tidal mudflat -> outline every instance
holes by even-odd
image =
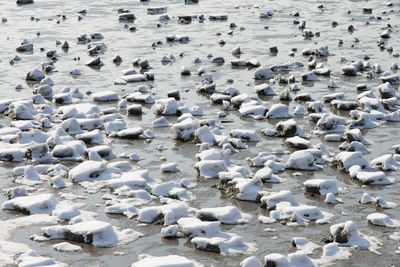
[[[399,40],[400,4],[395,2],[363,1],[210,1],[179,0],[167,1],[63,1],[20,0],[5,2],[1,9],[0,76],[0,157],[1,195],[0,266],[243,266],[399,266],[400,240],[399,193],[400,143]]]

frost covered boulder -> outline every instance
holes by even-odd
[[[57,200],[53,194],[41,194],[37,195],[33,195],[17,197],[7,201],[2,204],[1,209],[4,210],[13,210],[22,212],[30,215],[35,214],[50,214],[55,208],[57,204]]]

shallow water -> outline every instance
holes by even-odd
[[[217,115],[221,106],[211,104],[207,96],[196,94],[196,87],[201,84],[201,76],[180,77],[180,68],[184,65],[194,72],[201,66],[211,72],[219,90],[229,86],[255,97],[254,86],[260,83],[253,80],[254,69],[230,67],[229,60],[237,58],[230,51],[239,45],[244,53],[239,57],[244,59],[257,58],[262,65],[269,66],[295,60],[307,64],[307,58],[301,55],[301,49],[329,46],[330,56],[322,61],[332,71],[330,77],[341,86],[336,89],[327,89],[328,77],[320,77],[320,82],[299,84],[302,93],[310,93],[314,99],[333,92],[344,92],[347,99],[356,99],[356,84],[365,83],[372,89],[381,83],[378,78],[368,79],[363,75],[355,77],[341,76],[342,56],[350,62],[360,60],[368,54],[370,64],[379,63],[385,71],[390,69],[391,63],[400,61],[386,51],[381,51],[376,44],[380,34],[389,22],[393,27],[391,37],[385,42],[399,52],[400,4],[395,1],[393,7],[388,7],[380,1],[286,1],[200,0],[199,4],[185,5],[183,0],[154,0],[147,4],[139,1],[86,0],[74,1],[36,0],[33,5],[17,6],[14,1],[6,1],[0,9],[0,15],[9,21],[0,24],[0,98],[28,98],[31,94],[31,86],[24,81],[25,74],[47,60],[46,54],[38,49],[56,50],[60,57],[55,64],[59,71],[49,75],[55,83],[52,90],[59,93],[63,87],[79,87],[81,92],[111,90],[118,92],[120,97],[140,84],[114,85],[113,81],[121,75],[121,70],[132,67],[132,60],[137,57],[148,59],[155,75],[155,81],[145,83],[151,86],[155,99],[166,98],[168,90],[179,89],[182,102],[189,107],[198,104],[206,113],[203,118],[213,118],[224,126],[224,134],[235,128],[255,129],[272,128],[278,120],[256,120],[240,117],[237,110],[229,111],[221,123]],[[194,155],[199,149],[192,143],[173,141],[171,129],[153,128],[156,137],[152,142],[111,140],[114,153],[134,152],[145,159],[133,164],[150,170],[150,176],[164,181],[188,179],[199,184],[190,192],[197,198],[188,204],[195,208],[213,207],[231,204],[252,215],[251,223],[234,226],[221,226],[221,230],[242,235],[245,241],[257,243],[258,250],[253,254],[260,259],[271,253],[292,253],[291,238],[302,236],[322,246],[322,238],[328,234],[330,224],[354,220],[362,233],[378,237],[383,243],[379,256],[367,251],[354,250],[350,259],[336,262],[340,266],[379,266],[400,265],[399,257],[394,253],[399,244],[389,239],[389,235],[396,230],[368,225],[366,216],[376,210],[373,205],[359,205],[362,193],[366,192],[400,204],[398,171],[387,173],[397,181],[392,185],[384,187],[365,187],[325,164],[323,171],[305,172],[299,177],[289,170],[280,175],[286,182],[263,186],[269,191],[290,190],[298,202],[319,207],[334,214],[333,223],[326,225],[309,225],[305,227],[290,227],[276,223],[268,225],[257,223],[257,215],[268,213],[257,204],[230,199],[213,186],[218,181],[199,178],[193,166],[197,162]],[[13,237],[14,241],[27,244],[41,254],[72,266],[127,266],[136,261],[139,254],[147,253],[156,256],[172,254],[182,255],[208,266],[236,266],[249,255],[225,256],[195,250],[187,239],[165,240],[160,237],[161,225],[138,225],[137,221],[121,216],[104,214],[104,192],[89,195],[78,185],[61,190],[43,188],[57,194],[62,191],[83,194],[87,198],[77,201],[85,203],[84,209],[97,212],[99,220],[104,220],[122,228],[133,228],[143,233],[143,237],[131,243],[111,248],[99,248],[80,244],[84,251],[76,253],[57,252],[51,247],[60,240],[40,243],[29,240],[27,236],[40,232],[40,227],[29,227],[18,230]],[[368,149],[372,152],[365,156],[368,160],[392,152],[391,146],[398,143],[399,123],[387,123],[377,128],[362,131],[365,138],[374,142]],[[324,198],[305,195],[302,182],[310,178],[334,178],[338,186],[346,188],[348,192],[338,195],[346,202],[334,206],[323,203]],[[77,34],[101,32],[108,49],[101,57],[105,65],[99,69],[93,69],[83,64],[92,57],[87,54],[85,45],[76,43]],[[259,152],[284,147],[284,138],[262,137],[260,141],[232,156],[233,162],[247,166],[246,157],[255,157]],[[177,15],[207,15],[217,13],[229,14],[228,21],[205,21],[201,23],[196,19],[189,24],[182,25],[177,22]],[[155,118],[153,105],[144,105],[142,116],[131,116],[126,119],[127,125],[151,128],[150,122]],[[0,184],[2,188],[12,187],[12,168],[23,164],[0,163]],[[158,21],[159,15],[147,15],[146,7],[166,5],[171,21]],[[297,26],[292,23],[294,19],[307,22],[307,28],[320,33],[320,37],[305,40]],[[138,18],[134,23],[117,22],[117,8],[129,8]],[[168,162],[177,162],[181,172],[172,174],[160,173],[161,157],[166,157]],[[25,37],[34,44],[34,53],[16,53],[15,49]],[[165,43],[165,37],[170,34],[189,35],[189,43]],[[297,116],[296,120],[308,135],[315,126],[307,117]],[[311,144],[325,143],[331,152],[337,152],[338,143],[326,143],[320,136],[311,136]],[[226,62],[222,65],[213,64],[207,56],[210,52],[214,56],[223,56]],[[296,68],[285,76],[294,75],[298,81],[308,67]],[[372,7],[374,16],[381,16],[383,20],[369,19],[370,14],[363,14],[362,7]],[[260,19],[258,13],[273,9],[275,14],[271,19]],[[56,44],[56,40],[69,42],[71,48],[65,53]],[[161,64],[160,59],[171,54],[178,60],[170,64]],[[2,220],[24,215],[2,211],[0,216]],[[269,106],[279,102],[279,96],[261,99]],[[384,212],[394,219],[399,219],[398,207]],[[69,73],[74,67],[84,72],[79,78],[72,77]],[[111,62],[117,53],[125,60],[118,66]],[[79,22],[77,10],[87,9],[88,13]],[[276,85],[272,86],[279,95],[288,85]],[[17,54],[23,59],[12,66],[8,63]],[[10,118],[0,116],[0,124],[9,126]],[[238,24],[232,35],[228,34],[230,22]],[[271,55],[268,49],[276,45],[279,51],[277,55]],[[136,33],[124,28],[125,24],[136,25]],[[303,103],[289,102],[290,112]],[[116,103],[99,104],[101,108],[116,107]],[[151,44],[161,39],[164,43],[153,49]],[[168,148],[161,152],[155,149],[160,143]],[[295,57],[288,56],[292,48],[298,48]],[[192,62],[197,56],[203,61],[200,65]],[[357,29],[350,34],[347,28],[351,24]],[[218,44],[219,38],[227,41],[223,47]],[[124,256],[113,256],[115,251],[124,252]],[[300,12],[300,17],[289,16],[294,11]],[[331,27],[332,20],[338,21],[338,27]],[[267,227],[273,228],[277,232],[264,232]],[[23,84],[22,90],[14,90],[17,84]],[[176,117],[167,117],[172,124],[176,121]],[[233,78],[233,84],[227,84],[226,78]],[[58,14],[66,14],[66,20],[60,19]],[[338,46],[338,39],[343,39],[343,46]],[[84,101],[92,102],[92,97],[86,97]],[[31,22],[31,16],[41,20]],[[4,201],[6,196],[0,195],[0,202]],[[318,258],[321,250],[311,257]],[[325,5],[323,9],[317,8],[321,4]],[[359,38],[359,43],[354,42],[355,37]]]

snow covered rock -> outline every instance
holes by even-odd
[[[269,254],[264,257],[264,266],[273,266],[282,267],[297,266],[310,267],[314,267],[316,266],[313,262],[311,258],[310,258],[303,252],[296,252],[288,255],[287,257],[283,255],[276,253]]]
[[[393,171],[397,170],[400,165],[400,163],[395,160],[391,154],[386,154],[371,160],[370,165],[378,170],[389,171]]]
[[[249,142],[256,142],[260,141],[260,137],[257,134],[255,130],[254,130],[235,129],[230,131],[230,134],[232,137],[241,139],[242,141]]]
[[[295,120],[291,119],[290,119],[286,121],[281,121],[277,123],[275,127],[275,131],[274,135],[278,137],[291,137],[295,136],[304,137],[304,133],[302,129],[298,126]]]
[[[70,225],[59,225],[46,227],[42,228],[43,235],[52,239],[64,239],[76,242],[87,243],[97,247],[111,247],[116,245],[120,241],[124,239],[128,238],[132,240],[136,239],[141,236],[141,233],[128,229],[121,231],[116,231],[112,225],[108,223],[103,221],[92,220],[90,221],[85,221]]]
[[[107,168],[106,164],[104,162],[100,161],[89,160],[81,163],[77,166],[70,170],[68,174],[69,179],[73,182],[79,182],[93,179],[99,177]]]
[[[286,144],[291,147],[297,149],[306,149],[311,148],[311,142],[306,139],[302,138],[298,136],[294,136],[294,137],[287,138],[285,141]]]
[[[157,224],[170,225],[176,222],[181,218],[188,217],[188,208],[185,204],[178,203],[165,204],[167,205],[155,206],[145,207],[139,210],[138,219],[139,222],[147,223],[152,224]]]
[[[36,69],[32,71],[27,73],[25,79],[28,81],[33,81],[38,82],[44,79],[45,77],[44,73],[40,70],[38,69]]]
[[[220,172],[222,172],[227,171],[227,167],[224,160],[201,160],[200,162],[196,163],[194,167],[196,168],[200,176],[204,177],[205,178],[218,178],[219,171]]]
[[[377,226],[394,227],[400,227],[400,220],[398,220],[390,219],[388,215],[381,213],[372,213],[367,216],[367,218],[368,222],[372,224]]]
[[[57,200],[53,194],[39,194],[37,195],[33,195],[17,197],[10,200],[4,202],[1,206],[1,210],[13,210],[22,212],[28,214],[50,214],[55,208],[57,204]]]
[[[339,194],[338,188],[334,180],[316,179],[311,179],[309,180],[308,180],[303,183],[307,192],[314,194],[318,194],[325,195],[329,193],[335,194]]]
[[[236,207],[230,206],[223,206],[225,207],[207,208],[203,208],[196,211],[196,217],[203,221],[219,221],[223,224],[240,224],[247,223],[248,221],[249,216],[246,214],[241,213]]]
[[[163,172],[174,173],[174,172],[178,172],[181,170],[177,168],[177,163],[171,162],[173,163],[165,163],[160,166],[160,170]]]
[[[259,80],[266,80],[273,79],[274,77],[274,76],[270,69],[266,67],[261,67],[257,68],[255,73],[254,74],[254,79]]]
[[[280,119],[289,118],[293,117],[289,114],[289,109],[287,105],[281,104],[273,104],[270,109],[267,113],[266,116],[268,119]]]
[[[118,101],[119,99],[118,95],[116,92],[110,91],[100,91],[102,92],[97,92],[92,94],[93,98],[94,101],[103,102]]]
[[[288,169],[305,170],[319,170],[322,168],[315,164],[316,160],[313,155],[312,153],[311,153],[307,150],[300,150],[292,153],[284,166]]]
[[[191,194],[178,183],[171,181],[167,182],[166,182],[158,184],[152,187],[151,193],[156,196],[161,196],[182,200],[191,200],[192,198]]]
[[[82,248],[80,246],[76,245],[66,242],[63,242],[53,245],[53,249],[57,250],[55,251],[68,252],[73,252],[82,251]]]
[[[193,140],[195,136],[195,132],[199,126],[197,121],[192,118],[188,118],[184,120],[175,124],[171,127],[174,133],[174,139],[175,139],[183,141],[189,141]]]
[[[367,236],[364,236],[358,231],[357,226],[354,222],[349,220],[345,222],[336,224],[330,227],[330,237],[326,240],[329,242],[335,242],[338,246],[351,247],[356,247],[362,250],[366,250],[368,249],[374,251],[378,248],[378,244],[371,238]]]
[[[185,257],[176,255],[172,255],[156,257],[155,257],[147,255],[144,257],[140,257],[139,255],[139,260],[131,265],[131,267],[200,267],[203,266],[199,264],[194,261],[190,260]]]
[[[335,164],[339,170],[342,170],[348,172],[351,167],[356,165],[360,166],[361,169],[365,169],[369,167],[368,161],[363,157],[362,158],[362,153],[357,151],[358,152],[341,152],[337,154],[333,162],[334,166]]]

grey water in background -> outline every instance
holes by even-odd
[[[194,75],[181,78],[180,69],[184,64],[194,72],[202,65],[211,73],[219,90],[230,86],[255,97],[254,69],[231,67],[229,60],[237,58],[230,53],[232,49],[239,46],[244,53],[239,57],[245,59],[256,58],[265,66],[297,61],[307,64],[307,57],[302,56],[301,49],[328,46],[331,54],[323,63],[332,70],[330,77],[341,86],[335,90],[327,87],[329,78],[322,77],[319,82],[299,84],[302,93],[310,93],[314,99],[333,92],[344,92],[347,99],[356,99],[356,84],[365,83],[372,89],[382,83],[376,78],[368,80],[363,75],[349,78],[341,76],[342,56],[349,62],[361,60],[367,54],[372,65],[379,62],[384,70],[390,70],[391,63],[400,61],[386,51],[381,51],[377,46],[379,35],[389,22],[393,28],[392,36],[386,43],[399,53],[400,4],[394,1],[394,7],[387,7],[383,1],[294,1],[200,0],[199,4],[185,5],[183,0],[141,2],[137,0],[125,1],[102,0],[98,1],[83,0],[75,1],[36,0],[32,5],[17,6],[14,1],[2,1],[0,9],[0,16],[7,18],[8,22],[0,24],[0,98],[28,98],[33,90],[24,80],[26,72],[40,67],[40,62],[46,61],[46,54],[39,49],[56,50],[60,57],[55,64],[59,71],[49,75],[55,83],[53,90],[59,93],[63,87],[80,88],[81,92],[111,90],[116,91],[121,96],[134,90],[139,84],[114,85],[113,81],[121,75],[121,70],[132,67],[132,60],[137,57],[148,59],[155,75],[155,81],[148,82],[156,99],[166,98],[168,90],[179,89],[184,104],[189,107],[197,105],[206,112],[203,118],[212,118],[224,126],[224,134],[235,128],[254,129],[272,128],[277,121],[241,118],[237,110],[228,112],[222,123],[217,114],[221,106],[211,104],[207,96],[197,94],[196,89],[201,83],[201,77]],[[316,244],[323,245],[322,238],[328,235],[330,224],[322,225],[311,224],[305,227],[290,227],[277,223],[265,225],[257,222],[257,217],[268,213],[257,204],[230,199],[213,186],[219,181],[200,179],[193,167],[198,149],[193,143],[183,143],[172,140],[172,130],[155,128],[156,137],[152,142],[112,140],[112,148],[117,155],[122,152],[134,152],[145,159],[133,164],[150,170],[150,176],[164,181],[188,179],[199,184],[190,192],[197,198],[188,205],[198,208],[232,205],[252,215],[251,222],[243,225],[222,225],[221,230],[242,235],[245,242],[255,242],[259,248],[254,255],[262,261],[264,256],[271,253],[287,254],[296,251],[291,246],[292,237],[305,237]],[[383,243],[380,255],[354,249],[350,259],[337,262],[337,266],[379,266],[400,265],[399,256],[395,254],[399,241],[390,240],[388,235],[397,230],[368,225],[366,215],[377,211],[373,205],[362,205],[358,202],[364,192],[400,204],[398,171],[386,173],[397,181],[392,185],[384,187],[364,187],[348,176],[333,169],[327,164],[322,171],[304,172],[302,176],[294,176],[291,170],[279,175],[287,180],[280,184],[263,185],[269,191],[290,190],[298,202],[319,207],[334,214],[333,224],[353,219],[362,233],[378,237]],[[127,266],[136,261],[139,254],[147,253],[156,256],[176,254],[188,257],[208,266],[236,266],[249,255],[225,256],[197,250],[187,239],[167,240],[160,237],[161,225],[138,225],[137,221],[118,215],[105,215],[103,197],[107,190],[93,194],[86,193],[79,185],[60,190],[45,188],[53,193],[68,192],[87,197],[74,201],[86,203],[83,209],[98,212],[98,218],[121,228],[132,228],[145,234],[138,241],[110,248],[99,248],[82,244],[83,251],[75,253],[56,252],[51,246],[60,240],[39,243],[29,240],[27,236],[40,232],[40,227],[22,228],[15,233],[13,241],[27,244],[41,255],[54,258],[71,266]],[[399,123],[386,123],[377,128],[362,131],[365,138],[373,142],[368,148],[372,152],[365,156],[368,160],[392,152],[391,146],[399,143]],[[334,206],[326,204],[323,197],[314,197],[304,194],[303,182],[311,178],[334,178],[338,186],[345,188],[347,192],[339,195],[345,202]],[[85,45],[76,43],[76,35],[102,32],[108,50],[99,56],[105,64],[100,70],[87,67],[83,64],[91,58],[87,53]],[[247,167],[246,157],[254,157],[260,152],[285,147],[283,138],[263,137],[261,142],[248,144],[248,148],[232,156],[232,161]],[[177,15],[207,15],[216,13],[228,14],[228,21],[194,21],[184,25],[178,23]],[[126,119],[128,126],[151,127],[151,121],[155,119],[154,107],[145,105],[143,116],[133,116]],[[12,168],[23,164],[1,163],[0,168],[0,186],[6,189],[12,186]],[[159,15],[146,15],[148,6],[168,6],[169,21],[158,21]],[[160,157],[166,157],[168,162],[177,162],[181,173],[165,174],[160,172]],[[134,23],[117,22],[117,8],[128,8],[138,17]],[[294,20],[306,21],[308,29],[320,33],[320,37],[305,39]],[[168,44],[164,39],[169,34],[189,35],[191,42]],[[15,48],[26,38],[34,44],[34,53],[16,53]],[[295,116],[296,120],[308,134],[314,127],[306,116]],[[326,143],[322,137],[312,136],[311,144],[325,143],[331,152],[337,152],[338,143]],[[225,65],[214,65],[207,57],[208,53],[226,58]],[[65,53],[56,44],[56,40],[69,42],[71,48]],[[295,69],[285,76],[294,75],[298,81],[307,67]],[[161,64],[161,57],[173,54],[177,60],[170,64]],[[274,16],[270,19],[259,19],[259,13],[274,9]],[[2,211],[0,216],[3,220],[25,215]],[[362,7],[373,8],[373,16],[381,16],[382,20],[370,19],[371,14],[363,14]],[[384,212],[392,218],[400,219],[398,207]],[[262,98],[268,106],[279,102],[278,97]],[[72,77],[69,73],[75,67],[84,73],[79,77]],[[119,66],[111,62],[117,53],[124,60]],[[275,84],[273,89],[279,94],[289,86]],[[23,59],[12,66],[8,63],[17,54]],[[9,118],[0,116],[0,125],[9,126]],[[230,22],[238,24],[232,35],[228,34]],[[270,46],[278,46],[278,55],[269,54]],[[77,10],[86,9],[88,13],[79,20]],[[116,107],[116,103],[99,104],[101,108]],[[291,112],[301,103],[290,102],[289,107]],[[137,30],[131,33],[124,24],[136,26]],[[164,43],[153,49],[151,45],[161,39]],[[292,48],[298,48],[294,57],[288,56]],[[352,24],[356,30],[350,34],[346,29]],[[288,15],[297,10],[301,17],[295,17]],[[159,151],[155,148],[161,144],[168,150]],[[227,41],[223,47],[218,44],[219,38]],[[202,60],[201,64],[192,63],[197,56]],[[15,90],[16,84],[23,84],[23,89]],[[271,233],[263,230],[268,227],[277,231]],[[322,251],[318,249],[313,258],[317,258]],[[339,23],[336,27],[331,26],[333,19]],[[176,122],[176,117],[168,117],[171,123]],[[227,84],[227,78],[233,78],[233,84]],[[338,46],[338,39],[343,39],[343,46]],[[1,194],[0,201],[5,201],[5,196]],[[113,252],[124,252],[117,257]],[[31,16],[41,20],[31,21]],[[92,102],[88,96],[83,101]],[[58,14],[67,15],[63,20]],[[361,42],[353,42],[356,36]],[[348,113],[339,113],[347,117]]]

